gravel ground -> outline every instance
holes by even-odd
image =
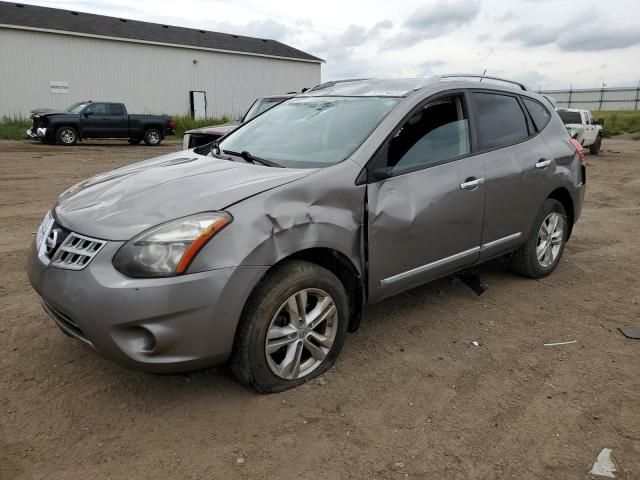
[[[492,288],[479,298],[455,280],[443,279],[367,308],[361,329],[349,337],[334,371],[297,389],[276,395],[259,396],[239,386],[225,367],[178,376],[154,376],[123,370],[60,332],[42,310],[24,272],[25,257],[38,223],[61,191],[95,173],[180,148],[176,141],[157,148],[102,142],[67,148],[8,141],[0,141],[0,252],[5,255],[0,278],[0,479],[118,479],[122,478],[241,479],[267,478],[342,479],[586,479],[600,449],[612,447],[618,479],[640,479],[640,341],[623,338],[616,327],[640,321],[640,141],[606,140],[603,155],[589,157],[587,203],[557,272],[540,282],[515,276],[498,260],[479,269]],[[543,347],[544,343],[574,340],[573,345]]]

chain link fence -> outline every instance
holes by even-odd
[[[640,110],[640,84],[636,87],[604,88],[556,90],[540,90],[540,93],[547,95],[555,99],[559,108],[570,108],[585,109],[595,111]]]

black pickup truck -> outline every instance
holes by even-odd
[[[153,146],[159,145],[166,136],[174,133],[175,125],[175,120],[165,115],[129,115],[123,103],[85,101],[73,104],[64,111],[41,109],[33,110],[31,116],[33,123],[32,128],[27,131],[27,137],[36,140],[52,144],[74,145],[80,140],[88,138],[127,138],[130,144],[137,144],[143,141],[148,145]]]

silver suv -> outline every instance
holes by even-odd
[[[457,78],[363,80],[326,83],[279,105],[249,121],[217,143],[152,159],[96,176],[65,191],[39,228],[28,262],[28,275],[46,310],[63,331],[126,367],[153,372],[181,371],[229,361],[239,380],[261,392],[284,391],[326,371],[336,360],[348,332],[357,329],[364,306],[413,287],[507,254],[517,272],[538,279],[555,270],[584,202],[585,168],[577,149],[549,100],[518,84]]]

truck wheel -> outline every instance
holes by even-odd
[[[563,252],[569,229],[565,210],[562,204],[554,199],[546,199],[534,221],[533,227],[525,244],[518,250],[514,252],[512,259],[512,265],[515,271],[525,276],[533,278],[542,278],[552,273],[559,262]]]
[[[261,393],[279,392],[299,385],[312,378],[322,374],[334,364],[344,342],[348,326],[349,312],[347,295],[339,279],[328,270],[312,263],[297,260],[286,262],[270,273],[249,299],[237,331],[231,362],[231,369],[239,381]]]
[[[78,134],[74,127],[68,126],[64,126],[56,129],[55,139],[57,143],[68,146],[75,145],[78,141]]]
[[[161,141],[161,135],[159,130],[155,128],[150,128],[145,131],[144,136],[144,141],[146,145],[151,146],[155,146],[160,145]]]
[[[596,141],[589,147],[590,153],[594,155],[598,155],[600,153],[602,137],[598,134]]]
[[[134,145],[140,144],[139,143],[143,140],[139,139],[131,138],[132,139],[128,139],[128,143]]]

